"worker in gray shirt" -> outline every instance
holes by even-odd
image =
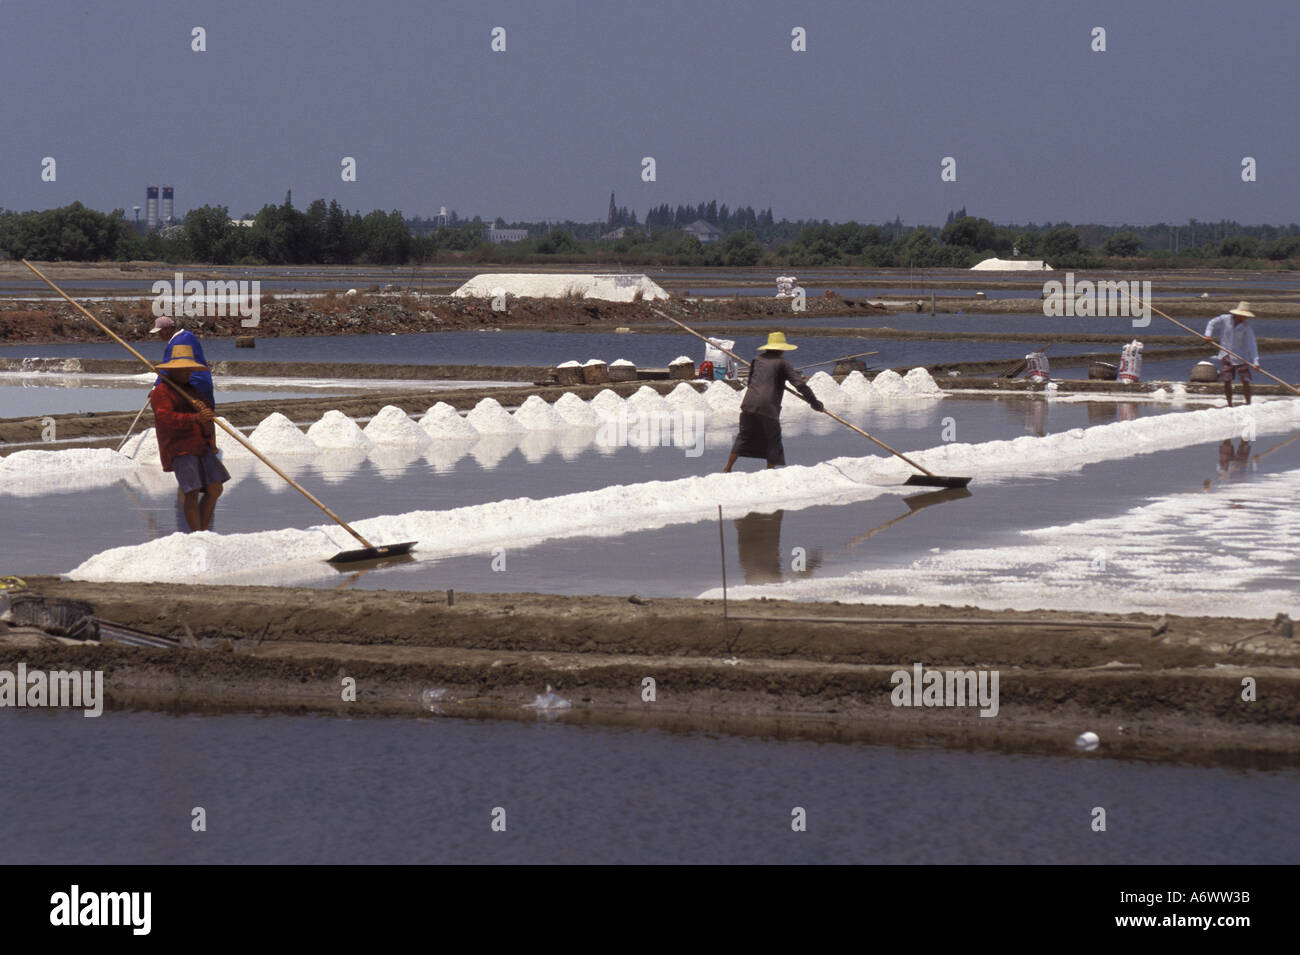
[[[786,382],[792,384],[815,411],[822,412],[824,408],[804,379],[783,357],[784,352],[795,350],[798,346],[787,344],[784,333],[773,331],[750,367],[749,379],[741,407],[738,435],[723,473],[730,473],[739,457],[765,458],[769,469],[785,464],[780,421],[781,404]]]
[[[1247,302],[1243,301],[1227,313],[1214,317],[1207,325],[1204,337],[1207,343],[1219,345],[1220,350],[1217,356],[1221,364],[1220,377],[1224,385],[1225,397],[1229,408],[1233,403],[1232,384],[1234,377],[1240,379],[1246,405],[1252,404],[1252,368],[1259,370],[1258,348],[1253,329],[1246,323],[1248,319],[1255,317]],[[1239,358],[1228,353],[1233,351]]]

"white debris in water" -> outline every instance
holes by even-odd
[[[329,410],[316,422],[309,427],[306,436],[322,449],[367,449],[372,447],[373,442],[350,417],[338,410]]]
[[[289,419],[277,411],[264,419],[248,437],[248,441],[265,454],[315,454],[321,449]]]
[[[877,397],[890,398],[902,398],[911,396],[911,392],[901,375],[891,369],[885,369],[878,373],[871,381],[872,389]]]
[[[421,447],[429,442],[430,436],[398,406],[386,405],[370,421],[364,431],[365,435],[378,445],[397,445]]]
[[[513,414],[514,419],[525,429],[531,431],[552,431],[564,429],[567,425],[565,419],[555,412],[549,403],[537,395],[530,395]]]
[[[570,708],[572,702],[553,692],[552,686],[548,684],[545,693],[536,695],[532,703],[524,704],[522,708],[534,708],[540,710],[549,710]]]
[[[669,367],[676,367],[683,364],[695,365],[691,357],[683,355],[674,359],[669,363]]]
[[[635,363],[626,359],[620,358],[611,363],[610,367],[636,367]]]
[[[913,471],[897,458],[874,456],[836,459],[822,464],[725,475],[715,474],[598,489],[541,499],[519,498],[441,511],[420,511],[359,520],[353,526],[370,540],[421,541],[413,554],[422,561],[489,551],[494,546],[522,547],[564,538],[609,536],[713,519],[719,503],[736,517],[755,509],[794,509],[867,500],[887,493],[905,493],[902,482]],[[1090,462],[1117,460],[1239,435],[1244,425],[1253,418],[1258,434],[1288,432],[1300,425],[1300,401],[1277,400],[1251,406],[1165,414],[1049,435],[975,444],[945,444],[909,455],[936,473],[965,473],[983,480],[1078,470]],[[350,545],[351,539],[334,524],[295,529],[229,535],[205,534],[176,535],[97,554],[70,573],[75,579],[207,582],[316,580],[322,572],[318,560]],[[1071,575],[1077,585],[1081,571],[1066,560],[1058,571],[1044,551],[1025,557],[1037,570]],[[1219,510],[1227,521],[1237,515],[1252,516],[1251,509],[1222,508],[1222,500],[1206,494],[1194,522]],[[1289,484],[1273,492],[1293,501],[1297,472],[1290,472]],[[1198,585],[1206,578],[1203,546],[1194,569]],[[1139,593],[1122,575],[1095,575]],[[876,599],[855,577],[858,599]],[[1214,526],[1214,540],[1238,539]],[[1041,588],[1026,596],[1042,606]],[[1236,497],[1255,485],[1233,485]],[[1078,545],[1069,535],[1056,549]],[[1241,546],[1254,547],[1254,537],[1246,533]],[[1009,553],[1000,553],[998,567],[1006,567]],[[1227,614],[1239,612],[1221,601]],[[846,599],[843,590],[830,599]],[[916,601],[911,595],[894,602]]]
[[[586,402],[578,396],[570,392],[566,392],[556,400],[552,407],[553,411],[566,421],[572,427],[591,427],[597,425],[600,420],[599,414]]]
[[[944,393],[925,367],[916,367],[907,372],[903,379],[904,383],[912,395],[919,397],[934,397],[939,398],[943,397]]]
[[[477,437],[479,432],[451,405],[445,402],[437,402],[428,409],[419,424],[432,439],[456,439]]]
[[[492,397],[485,397],[479,401],[466,417],[467,422],[479,433],[486,435],[508,435],[522,433],[523,427]]]

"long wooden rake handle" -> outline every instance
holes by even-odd
[[[193,400],[168,376],[160,373],[151,362],[105,325],[79,303],[74,300],[26,259],[20,261],[65,300],[138,359],[153,373],[166,383],[191,406],[195,407]],[[277,467],[235,429],[214,416],[214,422],[280,477],[297,490],[367,548],[375,547],[312,494]]]
[[[835,414],[823,408],[823,413],[871,441],[931,478],[937,477],[934,473],[921,466],[904,455],[868,433]],[[750,368],[750,363],[726,349],[719,346],[716,341],[708,338],[690,328],[683,323],[663,313],[656,309],[652,309],[655,313],[679,326],[684,330],[746,366]],[[786,383],[785,391],[803,400],[803,396]]]
[[[1277,376],[1268,372],[1258,365],[1248,362],[1245,358],[1226,348],[1220,343],[1213,343],[1221,350],[1243,364],[1252,365],[1262,374],[1280,384],[1300,397],[1300,391],[1296,387]],[[1204,341],[1213,341],[1190,327],[1159,310],[1149,303],[1144,303],[1151,311]],[[1142,301],[1139,296],[1128,295],[1142,305]]]

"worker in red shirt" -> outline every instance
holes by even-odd
[[[216,455],[215,412],[189,380],[193,372],[206,369],[206,365],[196,360],[191,345],[175,344],[170,360],[156,366],[170,381],[159,380],[150,393],[150,404],[154,413],[162,470],[175,473],[183,500],[183,512],[190,531],[208,530],[224,483],[230,479],[230,475]]]

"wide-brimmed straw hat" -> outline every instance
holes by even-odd
[[[197,369],[207,369],[206,365],[197,361],[194,356],[193,347],[189,345],[179,344],[173,348],[172,357],[169,361],[154,366],[160,370]]]
[[[162,316],[156,319],[153,328],[150,329],[150,335],[165,329],[175,328],[175,321],[170,316]]]
[[[1248,301],[1241,301],[1236,308],[1230,310],[1229,314],[1246,318],[1254,318],[1255,316],[1251,310]]]
[[[767,343],[760,347],[760,351],[772,350],[787,351],[797,350],[798,346],[787,343],[784,333],[780,332],[773,332],[769,334]]]

